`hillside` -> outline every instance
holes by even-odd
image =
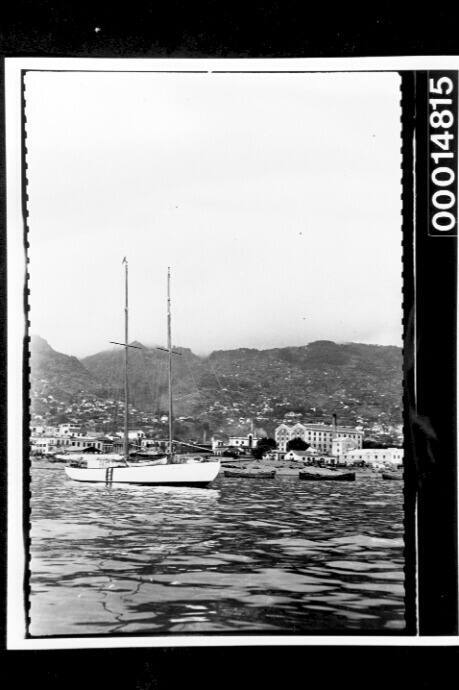
[[[398,347],[355,344],[339,344],[329,341],[316,341],[305,346],[260,350],[243,348],[234,350],[216,351],[204,359],[195,355],[188,349],[178,348],[179,355],[174,355],[173,382],[175,417],[191,418],[190,426],[218,430],[235,430],[252,418],[269,431],[288,413],[293,420],[295,414],[306,419],[328,421],[335,411],[341,421],[354,424],[361,420],[368,425],[375,421],[387,425],[401,424],[402,396],[402,352]],[[88,394],[104,399],[122,400],[124,350],[116,348],[89,356],[81,360],[57,353],[39,338],[32,349],[33,386],[43,386],[45,380],[47,388],[56,399]],[[142,421],[149,419],[167,411],[167,353],[134,343],[139,349],[129,349],[129,372],[130,400],[136,411],[143,411]]]
[[[32,413],[48,412],[54,401],[61,402],[70,401],[77,393],[97,393],[100,388],[98,381],[93,376],[76,357],[57,352],[49,345],[47,341],[39,336],[35,335],[31,337],[30,349]]]
[[[197,415],[205,413],[218,419],[232,411],[238,417],[278,418],[291,411],[312,416],[331,415],[335,410],[351,422],[358,418],[378,419],[381,415],[394,423],[401,423],[402,361],[400,348],[355,344],[338,344],[328,341],[318,341],[303,347],[291,347],[267,350],[242,349],[213,352],[209,357],[199,358],[189,350],[180,349],[181,356],[174,356],[173,382],[174,402],[177,415]],[[132,402],[136,407],[156,412],[167,409],[167,353],[149,349],[133,350],[129,351],[129,376]],[[97,354],[82,360],[85,367],[108,386],[120,388],[123,352],[117,350]]]
[[[240,350],[212,353],[209,360],[221,380],[227,381],[229,386],[235,379],[243,389],[249,382],[250,390],[266,401],[266,407],[271,407],[275,417],[280,415],[282,408],[301,413],[322,411],[329,414],[340,408],[342,416],[353,418],[360,416],[375,418],[382,412],[395,419],[400,419],[401,411],[402,360],[400,348],[355,344],[338,344],[328,341],[317,341],[303,347],[292,347],[262,351]]]
[[[128,356],[129,397],[134,407],[157,414],[167,409],[168,385],[168,352],[145,347],[137,341],[130,343],[140,349],[129,348]],[[182,348],[174,348],[180,355],[174,355],[173,370],[173,384],[175,405],[177,414],[190,414],[196,410],[202,397],[194,382],[194,376],[202,383],[205,379],[205,366],[202,360],[189,350]],[[124,348],[116,348],[81,359],[82,364],[102,385],[107,397],[120,396],[123,388],[124,356]]]

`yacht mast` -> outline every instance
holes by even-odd
[[[126,256],[123,261],[125,268],[125,326],[124,349],[124,426],[123,449],[124,460],[127,464],[129,457],[128,417],[128,402],[129,404],[128,395],[129,394],[128,387],[128,347],[129,349],[128,340],[128,264]]]
[[[167,280],[167,325],[168,347],[168,363],[169,405],[168,413],[169,435],[169,456],[172,457],[173,448],[172,447],[172,441],[173,427],[172,418],[173,414],[172,403],[172,351],[171,324],[171,308],[170,285],[170,267],[168,267]]]

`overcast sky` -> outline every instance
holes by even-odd
[[[305,344],[318,339],[401,345],[401,161],[399,76],[395,74],[197,74],[49,73],[31,72],[26,75],[26,93],[31,295],[31,332],[45,337],[56,350],[82,356],[110,347],[109,341],[123,339],[123,256],[128,256],[130,280],[130,338],[149,344],[166,342],[166,266],[172,266],[173,342],[201,354],[217,349],[241,347],[263,348]]]

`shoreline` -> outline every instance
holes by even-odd
[[[330,469],[329,467],[321,468],[305,463],[301,463],[295,464],[291,461],[263,461],[247,458],[244,459],[220,458],[221,462],[221,469],[218,476],[223,477],[225,469],[252,470],[261,471],[275,471],[277,476],[298,476],[301,471],[308,469],[312,471],[316,469]],[[400,471],[393,468],[376,469],[371,467],[340,466],[336,468],[339,471],[347,471],[355,473],[356,478],[363,477],[367,477],[382,478],[382,473]],[[58,460],[50,458],[37,456],[31,456],[30,461],[32,466],[38,463],[56,467],[62,466],[67,463],[63,460]]]

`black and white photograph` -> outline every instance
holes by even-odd
[[[128,61],[106,66],[48,62],[21,72],[21,117],[14,123],[21,140],[25,272],[16,279],[26,293],[26,336],[26,390],[14,409],[25,409],[23,472],[13,468],[10,481],[22,484],[24,507],[24,556],[10,578],[24,569],[24,636],[32,641],[74,640],[77,646],[89,639],[174,643],[174,639],[270,636],[402,636],[412,634],[407,608],[412,531],[406,532],[406,411],[404,407],[404,287],[402,75],[397,70],[262,71],[252,65],[232,70],[198,61],[147,62],[137,71]],[[452,230],[452,183],[443,166],[431,179],[438,185],[431,220],[439,236]],[[438,163],[448,146],[447,83],[439,79],[430,86],[438,101],[434,121]]]

